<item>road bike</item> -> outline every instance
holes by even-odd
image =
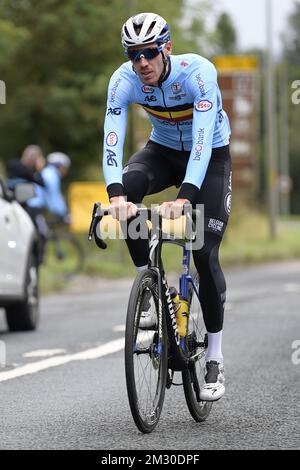
[[[142,433],[151,433],[158,423],[162,410],[166,389],[172,387],[174,374],[177,371],[181,372],[185,397],[188,408],[195,421],[201,422],[207,419],[213,403],[200,400],[200,390],[205,381],[205,357],[208,344],[208,340],[199,299],[199,274],[190,274],[191,251],[196,238],[195,219],[200,215],[196,209],[187,213],[186,233],[185,239],[177,239],[173,236],[164,234],[162,228],[162,218],[153,210],[141,208],[138,213],[152,222],[152,228],[149,234],[149,255],[148,268],[137,275],[132,287],[128,304],[125,337],[125,364],[127,391],[131,411],[135,424]],[[165,242],[180,245],[183,251],[182,262],[182,272],[179,278],[179,298],[186,299],[188,307],[185,335],[180,337],[174,303],[172,299],[162,261],[162,247]],[[89,233],[89,240],[95,239],[98,248],[105,249],[107,245],[102,239],[99,227],[103,217],[110,214],[109,209],[102,209],[100,203],[95,203]],[[148,316],[152,320],[147,326],[143,310],[146,303],[149,307]]]

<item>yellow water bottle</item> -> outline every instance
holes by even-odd
[[[176,317],[176,321],[178,330],[180,337],[185,337],[187,333],[188,310],[188,301],[178,294],[177,290],[173,287],[170,287],[170,293]]]

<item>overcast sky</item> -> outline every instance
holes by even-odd
[[[242,49],[256,46],[264,47],[266,43],[266,0],[215,0],[214,5],[218,11],[225,11],[229,13],[238,32],[238,37],[239,43]],[[273,8],[273,20],[274,42],[274,48],[277,53],[280,51],[280,33],[284,31],[286,24],[288,14],[293,10],[293,5],[296,0],[272,0]]]

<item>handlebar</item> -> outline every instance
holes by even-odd
[[[88,235],[88,240],[91,242],[94,235],[95,242],[98,247],[102,249],[106,249],[107,245],[101,237],[101,233],[99,229],[100,237],[97,233],[97,226],[101,221],[103,217],[108,215],[112,215],[110,209],[101,209],[101,202],[96,202],[93,207],[91,224],[90,225]],[[185,212],[183,209],[182,214],[186,216],[189,223],[187,224],[186,229],[186,238],[194,242],[196,235],[196,231],[195,220],[200,217],[200,211],[197,209],[192,209]],[[147,214],[147,220],[151,221],[153,216],[158,218],[159,224],[160,229],[162,225],[162,216],[152,209],[144,208],[138,208],[138,214]]]

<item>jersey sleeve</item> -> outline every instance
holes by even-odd
[[[217,82],[217,75],[215,67],[209,61],[203,70],[199,71],[199,69],[194,70],[189,79],[189,88],[194,100],[193,120],[192,131],[192,147],[186,171],[185,177],[177,198],[186,198],[193,202],[199,189],[201,186],[205,176],[212,152],[212,147],[213,137],[217,113],[217,93],[218,89]]]
[[[122,182],[122,171],[123,149],[126,131],[127,111],[131,96],[131,84],[124,74],[117,71],[112,76],[109,84],[108,91],[107,106],[104,127],[103,150],[103,171],[109,197],[116,196],[124,194]]]

